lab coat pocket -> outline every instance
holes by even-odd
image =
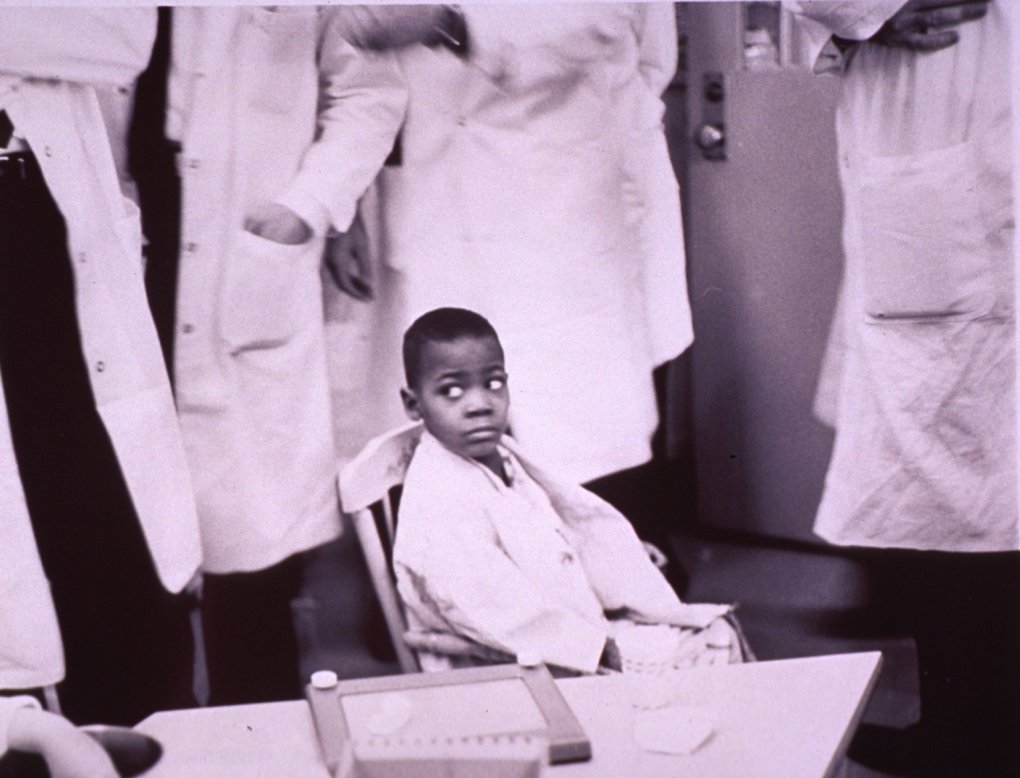
[[[226,276],[226,302],[221,313],[222,333],[233,353],[250,350],[277,348],[287,343],[321,311],[321,294],[318,288],[318,265],[322,249],[321,240],[313,239],[303,244],[291,245],[276,243],[243,230],[236,237]]]
[[[979,191],[977,144],[967,143],[923,154],[894,157],[873,157],[860,160],[859,240],[863,256],[864,311],[874,321],[915,321],[977,318],[989,311],[994,301],[993,264],[986,242],[982,203]]]

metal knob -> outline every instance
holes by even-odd
[[[694,138],[695,142],[701,150],[705,152],[719,151],[725,146],[725,135],[723,129],[719,125],[706,123],[701,125],[697,130]]]

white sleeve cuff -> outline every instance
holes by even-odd
[[[783,0],[787,9],[806,18],[814,20],[826,28],[829,34],[850,40],[863,41],[875,34],[886,22],[906,4],[906,0]]]
[[[16,712],[25,708],[41,708],[38,700],[30,696],[23,695],[12,697],[0,697],[0,754],[6,753],[9,747],[8,734],[10,723]]]
[[[330,216],[328,210],[314,198],[302,192],[291,189],[276,198],[275,202],[288,208],[301,218],[309,227],[316,237],[324,236],[330,225]]]

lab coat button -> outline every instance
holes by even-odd
[[[53,155],[53,151],[51,147],[49,146],[45,146],[44,149],[44,155],[47,157],[52,157]]]
[[[574,555],[569,552],[563,552],[561,556],[561,561],[563,565],[571,565],[574,561]]]
[[[466,119],[463,117],[458,117],[457,122],[458,126],[463,127],[467,126],[466,125]]]
[[[195,158],[191,158],[186,163],[188,168],[194,170],[198,170],[200,167],[200,160]]]
[[[98,361],[95,366],[97,372],[103,372],[105,369],[105,363],[102,361]]]
[[[182,332],[186,334],[190,334],[194,332],[195,329],[193,324],[186,323],[182,325]]]
[[[78,253],[77,257],[79,261],[79,262],[83,264],[87,262],[87,256],[86,252],[82,251]]]
[[[192,242],[185,243],[185,251],[190,254],[196,253],[198,247],[196,243]]]

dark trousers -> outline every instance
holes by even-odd
[[[290,602],[297,594],[301,577],[300,557],[294,557],[265,570],[203,577],[202,624],[211,705],[242,704],[300,698],[302,691],[298,668],[298,649]],[[148,238],[146,284],[149,304],[172,380],[173,353],[180,228],[181,186],[174,167],[175,146],[149,138],[148,153],[140,156],[135,172],[141,200],[143,224]],[[144,118],[136,116],[136,132]]]
[[[924,752],[922,774],[936,776],[1020,776],[1020,552],[977,554],[886,550],[867,552],[877,574],[877,592],[888,619],[909,630],[917,644],[921,698],[921,731]]]
[[[303,693],[299,671],[299,656],[291,604],[301,584],[301,555],[295,555],[272,567],[255,572],[205,576],[203,588],[202,619],[210,693],[209,705],[226,705],[296,699]]]
[[[16,458],[38,548],[55,603],[65,653],[66,675],[58,690],[63,712],[75,723],[133,724],[156,710],[192,706],[193,647],[187,598],[167,593],[159,581],[110,440],[95,407],[88,371],[97,367],[85,364],[75,306],[74,286],[65,225],[33,158],[29,158],[24,177],[9,163],[0,179],[0,368]],[[104,262],[101,253],[88,259]]]
[[[301,697],[297,643],[290,604],[300,585],[301,563],[297,556],[269,568],[253,572],[205,576],[202,607],[202,625],[211,705],[221,705],[292,699]],[[172,380],[182,189],[174,161],[180,147],[164,138],[166,96],[165,83],[170,50],[171,8],[160,8],[158,33],[149,67],[138,80],[134,115],[129,140],[130,168],[138,187],[144,231],[148,239],[146,281],[149,304]]]

